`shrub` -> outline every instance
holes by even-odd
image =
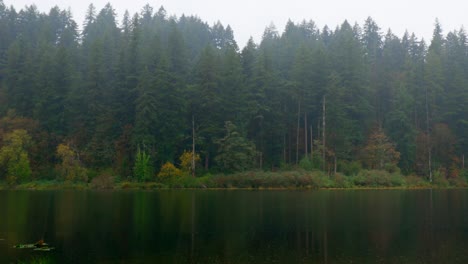
[[[468,169],[462,169],[461,171],[460,169],[459,176],[460,178],[464,178],[467,182],[468,180]]]
[[[449,182],[446,178],[443,172],[439,170],[435,170],[433,174],[433,184],[439,187],[441,187],[445,188],[449,186]]]
[[[329,188],[334,186],[333,182],[330,177],[326,175],[322,172],[315,172],[310,176],[311,178],[312,183],[311,186],[315,188]]]
[[[400,174],[396,173],[392,174],[387,171],[381,170],[363,170],[356,175],[353,179],[355,185],[359,186],[374,187],[382,186],[383,187],[390,187],[403,186],[405,185],[405,181],[404,177]]]
[[[410,187],[429,187],[430,185],[430,183],[423,178],[415,175],[410,175],[405,178],[406,184]]]
[[[135,178],[139,181],[145,181],[150,180],[153,174],[153,168],[151,165],[151,159],[150,155],[145,152],[138,149],[134,166],[134,170],[133,168]]]
[[[309,157],[305,157],[301,159],[299,163],[299,167],[303,169],[304,170],[308,171],[312,171],[314,169],[314,165],[312,161]]]
[[[358,174],[362,169],[362,167],[360,163],[356,161],[349,162],[347,161],[343,161],[341,162],[340,162],[338,167],[341,172],[348,176],[354,176]]]
[[[173,177],[181,177],[183,174],[183,172],[179,169],[174,166],[171,162],[166,162],[162,167],[160,171],[157,176],[158,176],[158,178],[162,180],[166,180]],[[189,177],[192,178],[194,177]]]
[[[114,177],[112,177],[108,172],[104,172],[92,179],[91,184],[90,184],[92,188],[99,189],[112,189],[114,186]]]
[[[10,175],[6,177],[6,181],[8,185],[13,186],[17,184],[18,182],[18,178],[15,176]]]
[[[348,188],[352,187],[352,183],[349,178],[340,173],[336,173],[332,178],[334,182],[334,187],[339,188]]]
[[[453,177],[448,180],[450,185],[456,187],[468,187],[468,182],[467,184],[466,178],[462,177]]]

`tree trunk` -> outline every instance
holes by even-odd
[[[310,152],[311,160],[313,157],[313,130],[311,125],[310,127],[310,150],[311,148]]]
[[[296,138],[296,165],[298,164],[299,160],[299,138],[300,120],[301,104],[301,100],[298,100],[298,110],[297,121]]]
[[[323,99],[323,114],[322,119],[323,123],[322,132],[323,152],[323,170],[327,169],[326,168],[326,133],[326,98],[324,94]]]
[[[431,142],[430,138],[429,121],[429,111],[428,100],[428,96],[427,85],[425,88],[425,96],[426,118],[426,127],[427,141],[428,159],[429,178],[429,179],[432,184],[432,169],[431,158],[432,160],[431,153]]]
[[[307,121],[307,115],[305,111],[304,114],[304,142],[305,156],[307,159],[308,155],[308,133],[307,128],[308,130]]]
[[[209,168],[209,153],[207,153],[205,157],[205,169],[208,170]]]

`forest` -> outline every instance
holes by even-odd
[[[326,175],[354,176],[362,171],[385,171],[430,182],[436,177],[447,181],[468,177],[465,167],[465,155],[468,149],[468,41],[464,28],[446,33],[435,19],[432,39],[424,40],[409,32],[397,37],[391,30],[384,32],[370,16],[362,25],[345,22],[335,28],[320,27],[310,20],[299,22],[288,21],[282,33],[273,24],[266,27],[259,44],[251,38],[242,49],[235,40],[232,28],[219,22],[210,25],[196,16],[169,16],[164,8],[155,9],[148,4],[133,16],[126,11],[121,22],[110,3],[99,11],[91,4],[81,27],[73,18],[71,11],[55,7],[43,14],[33,5],[16,10],[0,1],[0,181],[16,184],[36,180],[58,180],[87,183],[106,174],[121,180],[146,182],[181,175],[199,176],[256,171],[260,173],[298,170],[319,171]]]

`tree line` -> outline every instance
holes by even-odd
[[[132,17],[127,11],[119,22],[110,3],[99,11],[90,4],[81,30],[69,11],[54,7],[47,13],[40,13],[33,4],[18,11],[0,1],[0,179],[12,178],[19,181],[22,177],[38,179],[67,175],[71,179],[85,180],[90,171],[111,170],[113,174],[122,178],[136,178],[135,171],[140,171],[149,178],[170,163],[186,167],[191,152],[199,172],[233,172],[253,169],[274,170],[302,165],[332,173],[351,174],[360,168],[398,170],[430,179],[435,171],[447,178],[459,176],[464,167],[464,156],[468,148],[468,44],[464,28],[445,34],[437,21],[429,43],[408,32],[400,38],[388,30],[385,34],[372,18],[368,18],[362,26],[345,21],[334,29],[327,27],[320,28],[311,20],[298,23],[289,21],[281,34],[273,25],[267,26],[259,44],[250,39],[242,50],[236,42],[232,28],[218,22],[211,26],[196,16],[169,16],[163,7],[156,10],[148,4]]]

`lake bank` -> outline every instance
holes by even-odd
[[[147,190],[170,189],[211,189],[216,190],[220,189],[263,190],[294,190],[323,189],[338,190],[347,189],[423,189],[438,188],[442,189],[459,188],[467,188],[468,184],[466,178],[448,178],[437,176],[432,183],[422,177],[412,176],[406,176],[396,173],[390,173],[383,171],[363,171],[353,176],[345,176],[339,173],[330,176],[318,171],[311,172],[305,171],[290,171],[272,172],[251,171],[227,175],[207,175],[200,177],[181,176],[163,179],[155,179],[158,181],[138,182],[130,180],[120,180],[110,176],[94,178],[88,182],[71,182],[52,180],[47,181],[43,180],[11,185],[0,183],[0,190]]]

